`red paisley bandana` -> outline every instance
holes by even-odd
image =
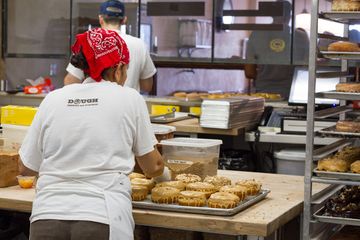
[[[97,28],[88,31],[84,33],[76,35],[76,41],[72,47],[72,52],[76,54],[82,51],[90,68],[83,71],[96,81],[101,81],[102,77],[100,76],[104,69],[117,66],[119,63],[124,64],[129,64],[129,52],[126,44],[124,40],[114,31]]]

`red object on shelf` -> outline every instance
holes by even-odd
[[[356,100],[358,101],[353,101],[353,109],[360,109],[360,101]]]
[[[24,89],[24,93],[29,94],[38,94],[42,93],[42,86],[25,86]]]

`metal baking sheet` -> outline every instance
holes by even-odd
[[[314,213],[314,218],[320,222],[332,223],[345,225],[349,225],[360,226],[360,219],[349,218],[339,217],[325,216],[323,215],[325,208],[323,207],[318,210],[318,211]]]
[[[341,180],[347,180],[360,181],[360,174],[356,173],[346,172],[339,172],[321,171],[316,169],[313,171],[317,176],[321,177],[334,179]]]
[[[336,59],[348,59],[359,60],[360,58],[360,52],[347,52],[329,51],[321,51],[321,53],[325,58]]]
[[[327,136],[331,136],[346,137],[360,137],[360,133],[344,132],[342,132],[336,131],[336,126],[332,126],[332,127],[325,128],[318,131],[317,132]]]
[[[239,203],[237,207],[229,209],[214,208],[206,207],[198,207],[184,206],[173,204],[161,204],[153,203],[150,198],[150,195],[148,195],[148,198],[143,201],[133,201],[132,203],[134,208],[157,210],[169,211],[189,213],[194,213],[210,215],[226,216],[230,216],[235,214],[264,199],[270,192],[270,190],[266,190],[262,189],[258,195],[256,196],[247,197],[246,199]]]
[[[154,123],[169,123],[182,120],[193,118],[187,113],[181,112],[174,112],[172,113],[162,115],[154,116],[151,117],[151,122]]]
[[[350,23],[352,24],[359,23],[360,21],[359,11],[334,11],[330,12],[322,12],[321,15],[322,16],[326,18],[338,21],[344,23]]]
[[[319,98],[340,99],[341,100],[360,100],[360,93],[342,92],[332,91],[328,91],[326,92],[322,92],[316,93],[316,97]]]

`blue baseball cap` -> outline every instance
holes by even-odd
[[[100,14],[105,15],[112,17],[124,17],[125,15],[125,7],[123,3],[118,0],[108,0],[100,5]]]

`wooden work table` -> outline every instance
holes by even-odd
[[[169,123],[167,125],[176,127],[176,132],[192,133],[197,134],[209,134],[224,135],[237,136],[243,133],[244,133],[244,128],[221,129],[205,128],[201,127],[199,123],[199,119],[197,118],[192,118],[190,119],[182,120]]]
[[[267,198],[235,215],[226,217],[196,214],[137,209],[133,209],[133,213],[136,224],[141,225],[187,230],[205,232],[219,233],[230,235],[245,235],[268,236],[276,230],[297,216],[302,213],[303,201],[304,178],[300,176],[295,176],[247,172],[218,170],[218,174],[231,178],[233,181],[241,179],[253,178],[263,183],[263,188],[272,190]],[[7,188],[0,188],[0,209],[4,209],[17,211],[30,212],[35,193],[34,189],[26,190],[15,186]],[[313,194],[318,194],[326,191],[327,185],[321,184],[313,184]]]

